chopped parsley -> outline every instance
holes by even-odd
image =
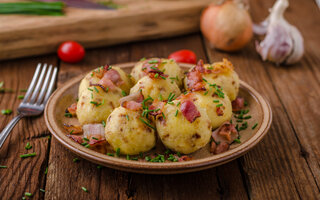
[[[167,160],[174,162],[177,162],[179,160],[172,154],[170,154]]]

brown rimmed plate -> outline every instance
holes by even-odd
[[[184,173],[202,170],[217,166],[233,160],[241,156],[256,145],[262,139],[269,129],[272,121],[272,112],[269,104],[266,99],[245,82],[240,81],[240,87],[239,96],[244,97],[248,104],[246,108],[250,110],[251,118],[247,120],[248,124],[248,128],[240,132],[241,138],[241,143],[235,143],[231,145],[229,151],[216,155],[211,154],[209,150],[209,145],[190,155],[194,158],[191,161],[177,162],[153,163],[149,162],[128,160],[124,157],[112,157],[89,149],[75,142],[65,135],[68,134],[63,127],[64,122],[71,124],[74,119],[66,118],[64,115],[66,108],[73,103],[76,102],[79,84],[85,74],[70,80],[52,94],[46,106],[45,113],[45,122],[50,131],[60,143],[73,152],[83,158],[104,166],[125,171],[150,174],[167,174]],[[135,63],[116,64],[129,74]],[[189,69],[193,65],[181,63],[179,65],[185,70]],[[157,143],[157,147],[154,151],[160,151],[162,145]],[[252,127],[255,123],[259,123],[254,130]],[[237,120],[233,117],[233,124]],[[163,147],[160,153],[164,154]]]

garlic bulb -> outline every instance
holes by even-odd
[[[258,25],[254,25],[253,28],[254,33],[261,35],[267,34],[266,36],[260,44],[256,40],[256,50],[261,56],[264,61],[266,60],[274,62],[278,65],[281,64],[291,64],[295,63],[299,61],[303,55],[304,51],[303,39],[301,34],[298,29],[294,26],[288,23],[283,16],[284,12],[289,5],[288,0],[277,0],[271,10],[270,14],[265,21]]]

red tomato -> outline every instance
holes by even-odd
[[[65,62],[71,63],[75,63],[80,61],[84,58],[85,54],[85,51],[82,45],[74,41],[65,41],[67,42],[63,42],[59,47],[57,52],[60,59]]]
[[[170,59],[174,59],[176,62],[180,62],[187,63],[196,64],[196,59],[197,61],[196,55],[193,51],[189,50],[188,50],[184,49],[186,50],[181,50],[171,53],[168,58]]]

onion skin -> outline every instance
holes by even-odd
[[[216,5],[212,4],[203,11],[200,22],[200,28],[203,34],[215,48],[226,51],[235,51],[239,50],[245,46],[251,39],[253,35],[252,26],[252,21],[249,14],[245,9],[241,8],[236,4],[232,1],[228,1],[220,5]]]

